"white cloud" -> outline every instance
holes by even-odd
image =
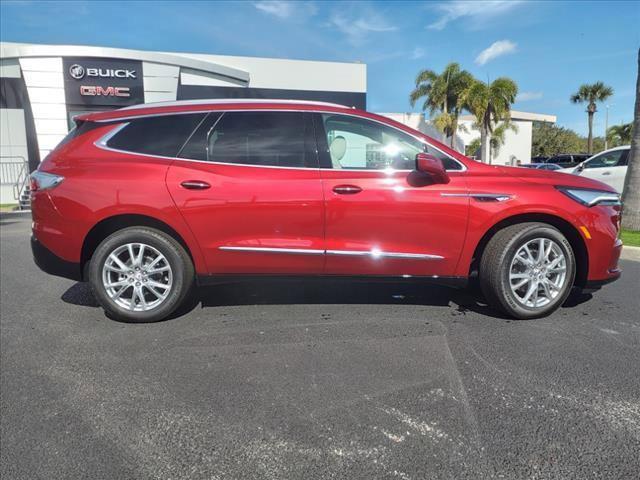
[[[510,11],[524,1],[520,0],[491,0],[483,1],[453,0],[455,1],[444,3],[439,3],[434,7],[441,15],[436,21],[427,26],[429,29],[442,30],[451,22],[464,17],[472,29],[482,28],[487,22]]]
[[[317,12],[317,6],[312,2],[298,2],[282,0],[262,0],[253,3],[255,8],[265,13],[276,17],[280,19],[287,19],[297,17],[305,18],[306,17],[315,15]]]
[[[415,47],[411,53],[410,58],[410,59],[414,60],[419,59],[425,56],[425,51],[423,48],[419,47]]]
[[[542,99],[543,97],[543,93],[541,92],[522,92],[518,94],[516,98],[516,102],[522,102]]]
[[[348,16],[341,13],[335,13],[330,17],[329,25],[336,28],[347,36],[349,42],[355,45],[363,44],[369,35],[373,33],[391,32],[397,30],[396,26],[390,24],[383,18],[377,14],[371,13],[365,16],[353,17]]]
[[[479,65],[483,65],[492,60],[498,57],[515,52],[517,48],[516,44],[508,40],[500,40],[502,41],[497,41],[481,52],[475,59],[475,63]]]

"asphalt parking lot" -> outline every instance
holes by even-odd
[[[538,479],[638,478],[640,464],[640,262],[623,261],[624,278],[589,298],[579,298],[550,318],[532,321],[510,321],[479,305],[467,294],[444,288],[311,282],[232,285],[208,289],[200,294],[207,299],[183,316],[157,324],[129,325],[107,319],[84,285],[42,274],[32,262],[28,243],[30,222],[29,218],[11,217],[0,220],[1,319],[0,396],[1,415],[0,476],[4,479],[68,478],[117,479],[262,479],[363,478],[431,479],[534,478]]]

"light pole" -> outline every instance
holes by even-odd
[[[604,138],[605,142],[604,149],[607,150],[608,148],[608,135],[607,137],[608,123],[609,105],[606,105],[606,109],[605,126],[605,135],[604,133],[605,140]]]

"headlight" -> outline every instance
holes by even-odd
[[[61,183],[64,179],[64,177],[40,171],[36,171],[31,174],[30,179],[30,185],[31,191],[35,191],[47,189],[55,187]]]
[[[597,205],[621,205],[620,196],[618,193],[599,190],[584,189],[569,187],[565,187],[557,186],[558,190],[574,200],[586,206],[591,207]]]

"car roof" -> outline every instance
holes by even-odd
[[[196,100],[183,100],[179,101],[150,103],[134,105],[115,110],[77,115],[73,120],[104,122],[146,116],[179,113],[198,112],[230,109],[237,110],[273,109],[293,110],[338,111],[346,111],[353,112],[356,108],[333,103],[325,102],[301,100],[267,99],[200,99]]]
[[[598,153],[598,154],[594,154],[594,156],[599,154],[607,152],[612,151],[622,150],[626,150],[630,149],[630,145],[621,145],[623,146],[619,146],[608,149]]]

